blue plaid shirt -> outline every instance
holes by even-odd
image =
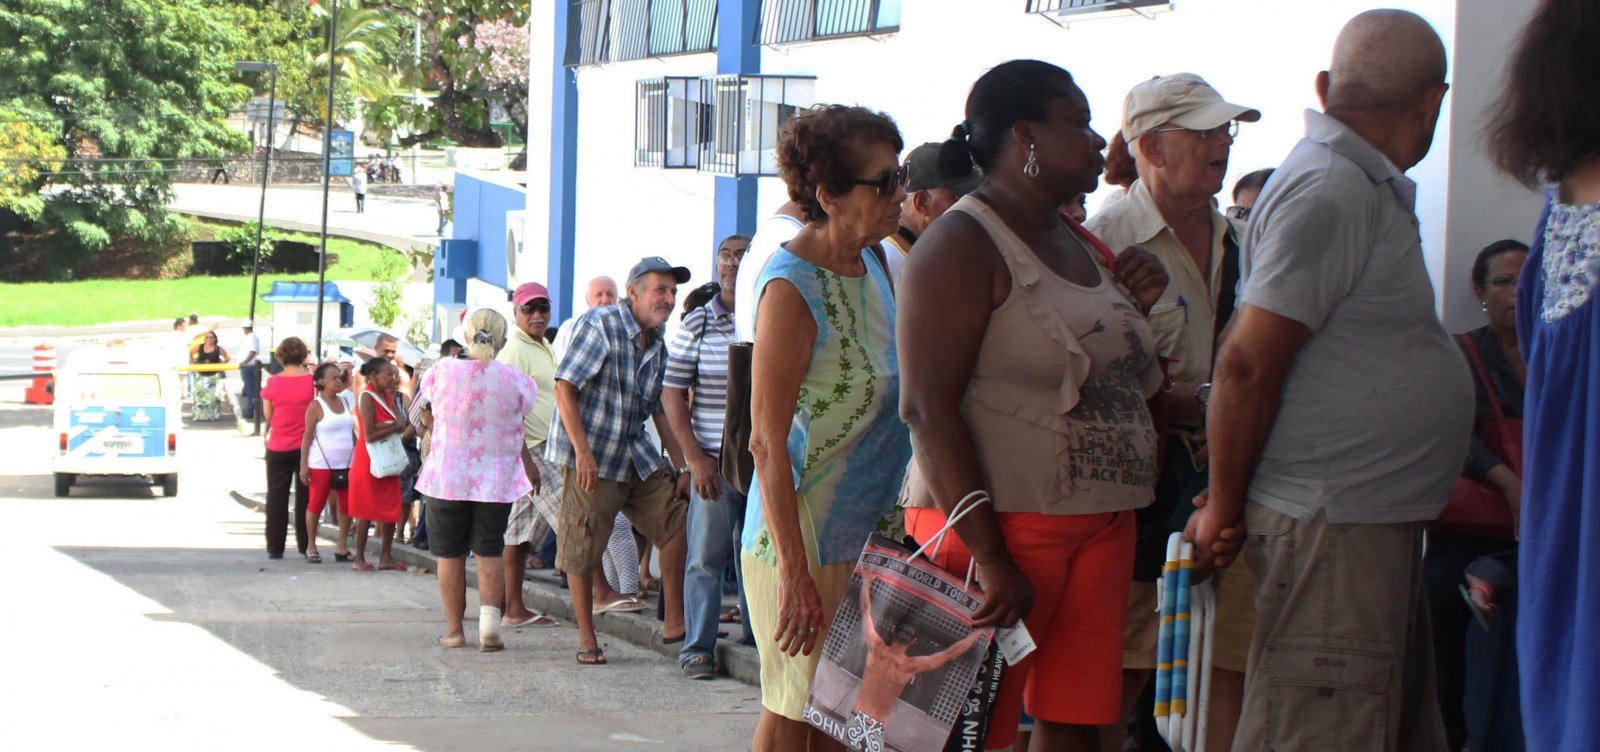
[[[622,483],[648,477],[663,464],[663,457],[648,438],[644,423],[661,410],[660,398],[668,355],[660,328],[646,333],[646,345],[641,349],[638,341],[642,331],[626,299],[615,305],[591,310],[571,324],[576,330],[555,375],[555,380],[568,382],[578,389],[581,420],[601,478]],[[576,451],[562,422],[566,419],[558,409],[546,448],[546,458],[560,466],[575,467]]]

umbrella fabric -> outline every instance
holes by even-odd
[[[324,345],[330,344],[353,349],[366,348],[370,351],[374,351],[381,336],[388,335],[398,340],[397,350],[401,358],[406,364],[414,366],[420,364],[424,357],[423,351],[395,333],[376,327],[354,327],[334,330],[324,333],[322,340]]]

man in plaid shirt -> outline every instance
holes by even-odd
[[[591,581],[619,510],[653,544],[660,547],[665,608],[664,641],[670,644],[684,640],[682,590],[686,547],[683,532],[687,515],[686,495],[645,434],[645,420],[654,419],[667,452],[681,468],[683,456],[665,418],[660,401],[667,359],[663,328],[675,306],[677,285],[688,282],[689,271],[657,257],[642,259],[628,275],[627,298],[615,305],[593,309],[576,320],[572,342],[556,372],[557,413],[547,445],[547,459],[562,467],[564,486],[558,533],[557,567],[566,572],[580,639],[578,663],[603,665],[606,661],[594,635]]]

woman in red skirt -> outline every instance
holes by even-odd
[[[402,507],[401,480],[399,474],[383,478],[373,477],[367,444],[398,433],[404,439],[415,435],[415,429],[406,421],[405,412],[397,407],[396,392],[399,385],[399,370],[388,360],[376,358],[362,365],[361,372],[367,383],[357,399],[357,435],[349,475],[349,513],[356,527],[353,570],[370,572],[375,568],[364,559],[368,522],[378,523],[380,539],[379,569],[405,571],[406,567],[392,558],[391,549],[396,526],[401,521]]]

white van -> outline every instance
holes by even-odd
[[[109,345],[75,348],[56,374],[54,423],[59,443],[53,466],[56,496],[66,496],[80,475],[137,477],[161,486],[165,497],[177,495],[178,441],[182,426],[180,379],[168,352],[156,348],[123,345],[115,340]]]

